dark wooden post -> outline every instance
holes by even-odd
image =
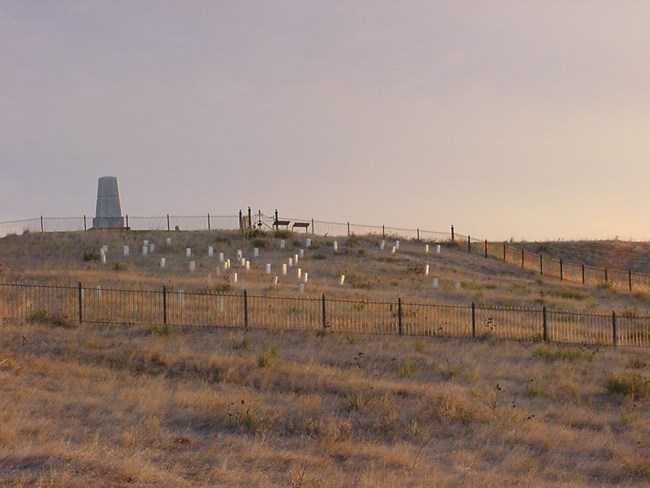
[[[416,230],[417,237],[417,241],[420,241],[420,233],[419,226]]]
[[[167,325],[167,290],[165,285],[163,285],[162,295],[163,309],[163,324]]]
[[[453,223],[451,226],[451,241],[454,242],[455,238],[454,227]]]
[[[540,253],[539,259],[540,269],[540,274],[543,275],[543,257]]]
[[[274,221],[274,225],[276,232],[279,228],[279,226],[277,223],[279,219],[279,214],[277,209],[275,209],[275,214],[274,212],[275,217]],[[313,219],[312,221],[312,229],[313,227]]]
[[[87,229],[87,221],[85,213],[83,217],[84,225],[84,231],[88,230]]]
[[[78,286],[78,315],[79,323],[82,324],[83,322],[83,287],[81,281],[79,281]]]
[[[166,215],[167,225],[167,230],[170,231],[170,218],[169,214]],[[241,210],[240,213],[241,215]]]
[[[244,290],[243,294],[244,310],[244,327],[245,331],[248,331],[249,325],[249,318],[248,301],[248,297],[247,290]]]
[[[44,232],[44,220],[42,214],[40,217],[40,222],[41,232]]]
[[[628,277],[629,291],[632,291],[632,274],[631,270],[628,270]]]
[[[545,304],[542,309],[543,327],[543,340],[544,342],[548,342],[548,337],[549,339],[548,332],[547,311]]]
[[[468,251],[470,254],[471,252],[471,237],[468,235],[467,241]]]
[[[487,238],[484,243],[484,257],[487,258],[488,256],[488,243]]]
[[[560,259],[560,280],[563,281],[563,261],[564,260]]]
[[[503,246],[503,259],[505,263],[506,261],[506,244],[504,241]]]
[[[209,232],[211,229],[211,224],[210,215],[208,212],[207,217],[207,225]]]
[[[128,230],[130,226],[129,225],[129,218],[127,213],[125,216],[126,226]]]
[[[612,335],[614,348],[618,346],[618,328],[616,312],[614,310],[612,313]]]
[[[311,221],[312,231],[312,235],[315,235],[315,229],[314,220],[313,217]]]
[[[324,292],[322,295],[322,327],[325,329],[327,327],[326,308],[326,298]]]
[[[608,281],[608,268],[605,268],[605,282],[607,285]]]
[[[525,252],[523,248],[522,247],[521,254],[521,267],[524,268],[525,262]]]
[[[351,223],[347,222],[347,234],[349,238],[351,234],[350,229],[350,224]]]
[[[585,284],[585,265],[583,264],[581,265],[582,277],[582,283]]]
[[[472,338],[476,338],[476,307],[475,302],[471,302],[471,336]]]
[[[398,329],[399,335],[403,335],[403,317],[402,302],[401,298],[398,298]]]
[[[386,226],[382,225],[382,238],[385,239],[385,227]]]

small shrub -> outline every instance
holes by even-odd
[[[400,378],[413,378],[415,374],[415,367],[412,363],[407,360],[402,360],[398,361],[397,366],[397,373]]]
[[[329,334],[328,329],[324,328],[321,328],[316,331],[316,337],[323,338],[327,336]]]
[[[248,337],[244,337],[241,341],[231,341],[231,345],[232,349],[237,350],[247,350],[251,348],[252,344],[252,343]]]
[[[547,390],[541,385],[531,380],[526,386],[525,391],[526,396],[531,397],[543,397],[547,398],[550,396]]]
[[[257,356],[257,364],[259,368],[268,368],[272,367],[275,362],[277,355],[275,348],[270,347],[263,352]]]
[[[451,379],[460,375],[461,371],[459,367],[455,365],[448,363],[438,368],[438,372],[446,379]]]
[[[61,311],[52,313],[44,309],[36,309],[27,317],[27,321],[31,323],[37,323],[51,325],[57,327],[70,328],[74,325],[68,316]]]
[[[351,345],[356,345],[361,343],[359,342],[361,342],[359,338],[353,335],[347,335],[346,337],[346,341]]]
[[[644,360],[642,358],[636,357],[635,358],[631,358],[628,365],[629,368],[639,370],[645,368],[646,364]]]
[[[425,265],[423,264],[417,263],[413,263],[408,265],[407,270],[408,273],[417,274],[424,274],[425,272]]]
[[[275,238],[287,240],[288,239],[294,235],[292,231],[286,230],[277,230],[273,233]]]
[[[414,346],[415,351],[419,353],[424,353],[425,351],[425,345],[424,341],[420,340],[416,340]]]
[[[102,258],[101,257],[99,252],[95,250],[85,250],[83,254],[83,260],[86,262],[94,261],[98,261]]]
[[[321,253],[317,253],[313,255],[312,258],[316,260],[322,260],[326,259],[327,256],[325,254]]]
[[[261,238],[255,238],[257,239],[253,239],[252,242],[253,247],[258,247],[256,248],[262,249],[266,247],[267,243],[267,242],[265,239]]]
[[[549,290],[548,289],[547,294],[551,296],[567,299],[578,300],[582,300],[587,298],[589,296],[585,293],[571,288],[553,288]]]
[[[160,336],[164,336],[165,337],[171,335],[172,330],[169,324],[161,324],[153,326],[149,329],[150,333]]]
[[[366,391],[359,392],[354,392],[346,394],[342,399],[343,408],[347,413],[360,410],[368,405],[372,397],[370,393]]]
[[[650,399],[650,381],[642,376],[637,370],[631,372],[627,372],[610,377],[604,387],[611,393],[615,394],[630,395],[636,400],[643,399]]]

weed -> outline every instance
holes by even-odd
[[[233,350],[247,350],[251,348],[252,344],[252,343],[248,337],[245,337],[239,341],[232,340],[231,342],[231,346]]]
[[[425,265],[423,264],[417,263],[413,263],[408,265],[407,270],[408,273],[417,274],[424,274],[425,272]]]
[[[367,391],[361,391],[359,392],[355,392],[349,393],[343,396],[342,401],[343,407],[346,412],[351,412],[360,410],[366,406],[367,406],[373,396]]]
[[[244,400],[241,400],[237,408],[233,408],[236,404],[232,402],[230,411],[227,412],[230,422],[233,427],[246,433],[256,433],[260,431],[263,425],[262,421],[255,413],[251,412],[250,408],[246,408]]]
[[[425,345],[424,341],[420,340],[416,340],[414,346],[415,351],[419,353],[424,353],[425,351]]]
[[[94,261],[98,261],[101,259],[100,254],[98,251],[94,250],[85,250],[83,254],[83,259],[85,262]]]
[[[172,330],[169,324],[158,324],[160,325],[155,325],[149,328],[149,332],[156,335],[161,336],[166,336],[164,337],[171,335]]]
[[[265,239],[261,238],[255,238],[257,239],[253,239],[252,242],[253,247],[258,247],[256,248],[262,249],[266,247],[267,243],[267,242]]]
[[[58,312],[51,313],[43,309],[35,309],[27,318],[27,322],[34,323],[46,324],[58,327],[69,328],[74,326],[68,315],[60,311]]]
[[[294,235],[292,231],[286,230],[277,230],[273,233],[275,238],[287,240],[288,239]]]
[[[547,291],[548,295],[565,299],[580,300],[586,299],[589,296],[585,293],[571,288],[552,288]]]
[[[525,392],[526,396],[531,397],[540,397],[549,398],[550,396],[546,388],[532,380],[526,385]]]
[[[580,348],[570,347],[558,347],[554,346],[540,345],[533,350],[533,356],[542,359],[549,361],[560,360],[572,362],[583,360],[591,361],[594,357],[595,352]]]
[[[313,255],[312,258],[316,260],[322,260],[326,259],[327,256],[325,254],[321,253],[317,253]]]
[[[346,341],[351,345],[355,345],[360,344],[361,341],[360,340],[357,336],[351,335],[347,335],[346,337]]]
[[[257,356],[257,364],[259,368],[271,368],[275,362],[277,357],[276,349],[271,346],[263,352]]]
[[[451,379],[460,375],[462,370],[456,365],[447,363],[438,368],[438,372],[446,379]]]
[[[630,358],[630,360],[628,366],[629,368],[638,370],[642,369],[646,367],[646,363],[643,359],[638,357],[633,357],[635,358]]]
[[[398,361],[396,366],[397,370],[397,373],[400,378],[413,378],[415,374],[415,366],[407,360],[403,359]]]
[[[323,338],[327,336],[329,334],[328,329],[324,328],[321,328],[316,331],[316,337]]]
[[[650,399],[650,381],[642,376],[637,369],[633,371],[614,375],[607,380],[605,387],[609,392],[614,394],[631,395],[635,400],[646,399]]]

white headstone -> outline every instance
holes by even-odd
[[[425,275],[428,275],[429,274],[430,266],[431,265],[427,264],[425,266]]]
[[[248,259],[246,262],[246,266],[245,266],[247,271],[251,270],[250,269],[250,262]]]
[[[271,264],[269,263],[268,262],[265,266],[265,270],[266,274],[271,274]]]
[[[108,246],[107,245],[103,245],[102,248],[102,249],[105,255],[106,253],[107,255],[108,250]]]
[[[194,272],[196,269],[196,261],[192,260],[189,263],[189,270],[190,272]]]
[[[219,262],[224,262],[225,258],[224,259],[224,254],[225,253],[221,252],[219,254]]]
[[[428,254],[429,252],[429,244],[425,244],[425,254]]]
[[[343,274],[341,275],[340,276],[340,285],[344,285],[345,281],[345,275]]]
[[[282,265],[282,275],[287,275],[287,264],[285,263],[283,264]]]
[[[142,256],[147,256],[148,254],[148,246],[143,246],[142,249]]]
[[[454,284],[454,288],[456,289],[460,289],[461,286],[460,282],[456,281]]]
[[[166,240],[166,244],[167,246],[171,245],[172,239],[169,237],[167,237]]]
[[[304,258],[304,249],[300,249],[299,252],[299,256],[300,258]]]
[[[384,250],[386,242],[387,241],[383,240],[380,243],[380,250]]]
[[[160,266],[161,268],[165,268],[166,264],[166,258],[162,257],[161,256],[160,262]]]
[[[308,274],[306,271],[304,274],[304,282],[307,283],[308,279]]]
[[[101,258],[101,262],[102,264],[106,264],[106,254],[104,253],[102,253],[100,257]]]
[[[436,253],[440,253],[441,251],[441,246],[442,245],[438,244],[436,246]]]
[[[294,262],[297,266],[299,260],[299,256],[300,255],[296,254],[294,256]]]
[[[259,248],[255,247],[253,250],[253,257],[259,257]]]
[[[395,242],[395,247],[398,251],[399,250],[400,242],[401,241],[397,240]]]
[[[149,253],[151,254],[155,252],[155,244],[151,243],[149,245]]]
[[[192,249],[188,247],[187,249],[186,247],[185,254],[186,252],[186,257],[190,258],[192,254],[191,250]]]
[[[288,260],[288,267],[293,267],[293,260],[294,259],[290,258]]]
[[[297,269],[297,274],[298,280],[300,280],[302,275],[302,269],[300,268]]]
[[[305,287],[304,283],[300,283],[299,286],[299,293],[304,293]]]
[[[333,243],[333,248],[335,252],[338,251],[338,243],[339,242],[335,241]]]
[[[208,256],[211,257],[212,257],[214,253],[214,249],[213,246],[208,246]]]
[[[243,251],[241,250],[237,250],[237,260],[240,261],[241,261],[241,260],[243,256]]]
[[[286,247],[286,242],[283,238],[281,241],[280,239],[280,249],[285,249]]]
[[[274,276],[273,279],[273,285],[275,286],[279,285],[278,284],[279,279],[278,276]]]
[[[149,246],[149,242],[148,240],[144,240],[143,242],[143,246],[149,247],[147,246]]]
[[[312,239],[310,238],[306,238],[305,242],[305,246],[306,248],[310,248],[312,243]]]
[[[221,270],[220,266],[216,266],[215,271],[216,276],[219,277],[221,276]]]
[[[129,256],[129,246],[127,245],[126,244],[123,248],[123,255],[125,256]]]
[[[433,288],[438,288],[439,284],[439,279],[437,278],[433,278],[432,280],[432,284]]]
[[[396,246],[392,246],[391,253],[391,254],[395,254],[397,250],[397,247]]]
[[[232,278],[233,283],[237,283],[238,281],[238,275],[235,271],[235,273],[233,273]]]

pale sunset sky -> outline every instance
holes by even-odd
[[[58,1],[0,0],[0,221],[32,217],[94,215],[97,179],[105,174],[118,177],[123,211],[131,216],[233,214],[247,207],[303,218],[447,231],[452,223],[458,232],[487,239],[650,239],[650,5],[649,1],[432,1]]]

